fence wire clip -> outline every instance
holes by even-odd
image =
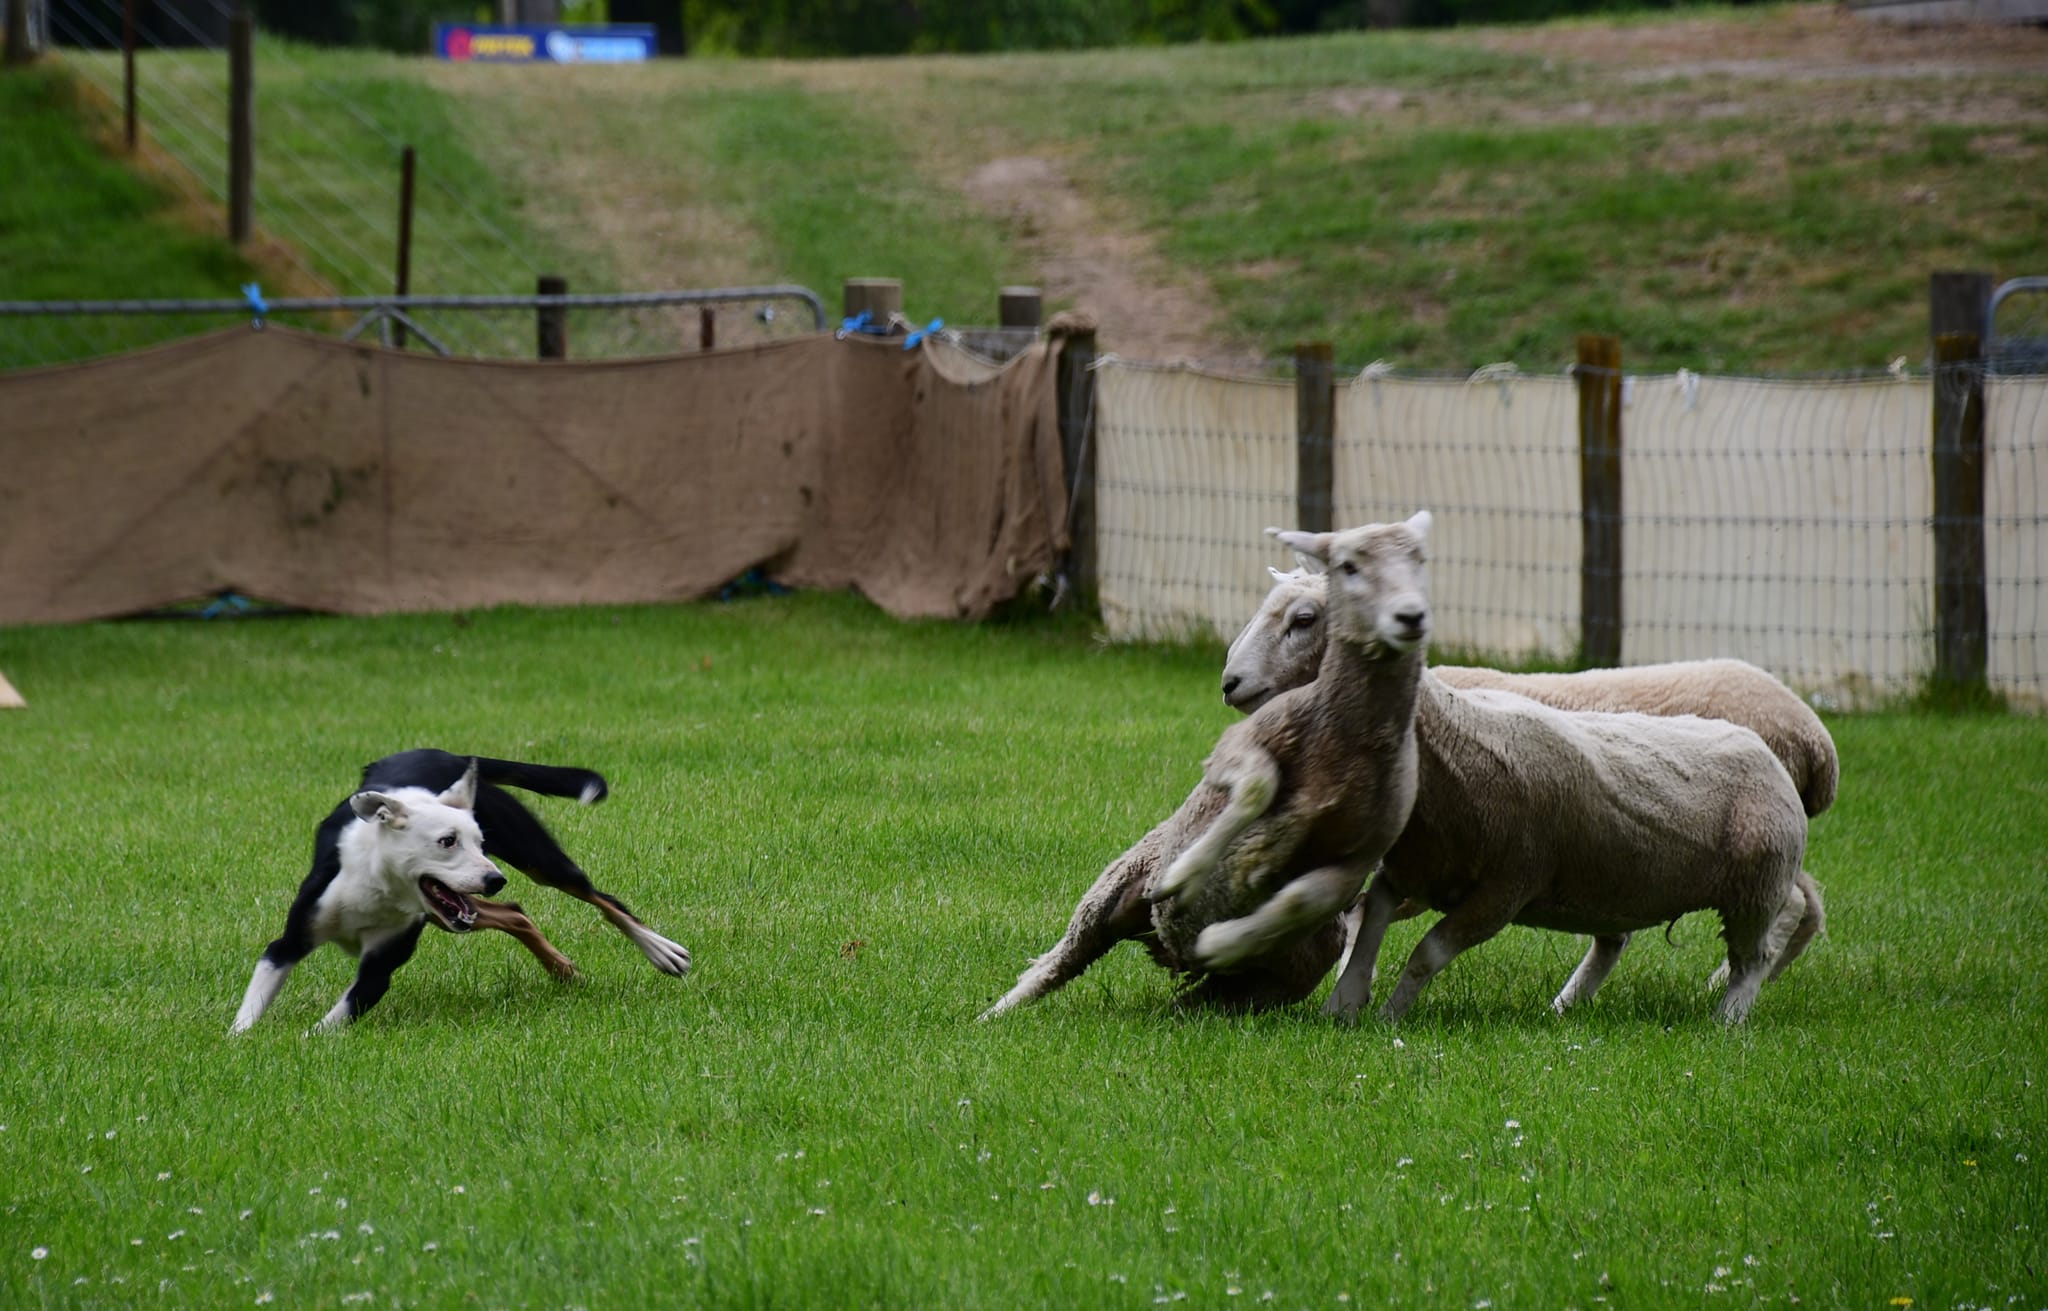
[[[835,333],[835,339],[843,339],[850,334],[858,332],[880,332],[886,330],[872,326],[872,316],[870,311],[864,310],[857,314],[843,319],[841,326]]]
[[[252,330],[262,331],[266,325],[265,320],[268,310],[267,304],[261,292],[259,283],[252,283],[241,286],[240,290],[252,313]]]
[[[926,326],[912,330],[905,337],[903,349],[907,351],[913,349],[927,336],[936,336],[943,327],[943,320],[939,318],[933,318]]]

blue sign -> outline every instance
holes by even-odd
[[[647,24],[619,24],[602,26],[510,25],[443,23],[435,24],[434,52],[438,58],[461,62],[526,63],[609,63],[642,62],[656,55],[656,28]]]

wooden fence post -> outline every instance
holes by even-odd
[[[1619,666],[1622,654],[1623,511],[1622,486],[1622,401],[1621,344],[1618,337],[1584,333],[1577,340],[1582,541],[1581,590],[1581,660],[1585,666],[1595,668]]]
[[[1038,328],[1042,321],[1042,296],[1039,288],[1031,286],[1006,286],[998,290],[998,326],[1004,328]]]
[[[229,22],[229,234],[233,244],[246,244],[252,232],[252,204],[254,160],[253,123],[253,22],[245,5],[238,5]]]
[[[566,359],[568,354],[566,308],[559,306],[541,306],[536,310],[537,326],[537,356],[542,359]],[[542,296],[561,296],[569,293],[566,279],[558,275],[539,275],[537,282],[537,293]]]
[[[1059,346],[1055,382],[1058,421],[1069,488],[1068,527],[1070,539],[1065,572],[1082,605],[1093,609],[1099,592],[1099,558],[1097,527],[1096,379],[1092,367],[1098,355],[1094,321],[1078,315],[1056,315],[1051,331]]]
[[[705,352],[715,350],[716,330],[715,308],[710,305],[700,306],[699,325],[700,333],[699,350]]]
[[[409,295],[415,187],[416,155],[414,147],[406,144],[401,155],[401,190],[395,284],[395,294],[401,298]],[[393,340],[394,347],[401,350],[406,348],[406,328],[402,321],[394,325]]]
[[[1333,527],[1335,404],[1333,349],[1330,343],[1297,343],[1293,356],[1296,374],[1297,450],[1296,528],[1310,532],[1329,532]]]
[[[123,80],[124,128],[126,147],[131,154],[138,148],[137,90],[135,68],[136,34],[136,7],[139,0],[123,0]]]
[[[1986,681],[1988,645],[1985,522],[1985,418],[1983,334],[1992,286],[1990,274],[1971,272],[1933,273],[1930,284],[1930,317],[1934,361],[1932,435],[1935,656],[1934,681],[1952,687],[1982,687]]]
[[[871,323],[885,328],[901,311],[903,302],[901,279],[863,277],[846,279],[843,285],[844,316],[851,319],[864,311],[869,314]]]

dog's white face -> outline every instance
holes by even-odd
[[[476,780],[474,764],[461,780],[437,796],[418,789],[403,789],[396,793],[360,792],[351,797],[351,808],[371,829],[377,852],[376,866],[386,878],[391,899],[429,915],[446,930],[460,932],[474,926],[477,912],[468,897],[496,893],[506,880],[482,850],[482,835],[473,813]]]

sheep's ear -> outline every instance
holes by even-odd
[[[1434,518],[1428,510],[1420,510],[1404,522],[1404,526],[1420,540],[1426,541]]]
[[[1272,578],[1277,582],[1285,582],[1290,580],[1291,575],[1276,568],[1269,566],[1268,571]]]
[[[437,800],[442,804],[456,809],[473,810],[477,783],[478,767],[476,760],[472,758],[463,776],[438,796]]]
[[[1320,575],[1327,572],[1326,565],[1321,561],[1297,552],[1295,556],[1299,569],[1306,574],[1315,575]]]
[[[1316,533],[1268,528],[1267,533],[1275,538],[1284,546],[1299,554],[1327,563],[1333,533]]]
[[[349,802],[356,816],[366,821],[385,825],[394,829],[404,829],[409,822],[409,812],[403,803],[385,794],[369,791],[364,791],[353,795]]]

